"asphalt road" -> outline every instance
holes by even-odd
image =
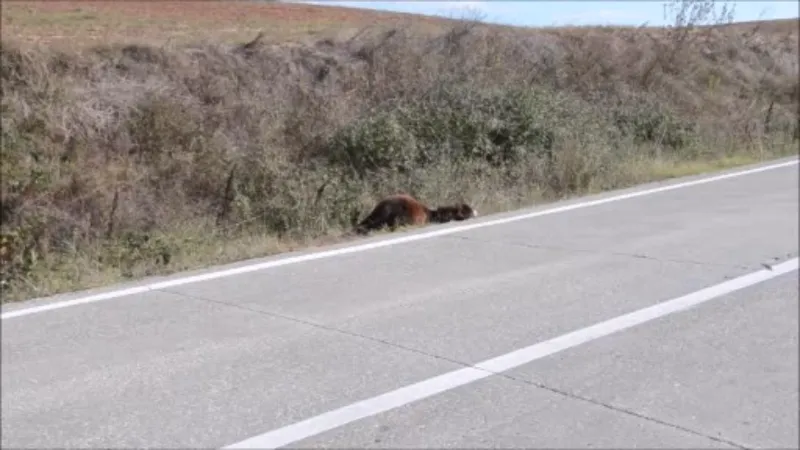
[[[223,447],[236,444],[266,445],[264,433],[278,429],[289,447],[633,447],[798,448],[798,165],[539,216],[216,278],[169,285],[117,298],[65,306],[83,293],[3,306],[2,336],[2,446],[7,448],[122,447]],[[630,329],[621,316],[648,307],[651,318]],[[700,303],[691,309],[670,313],[664,303],[679,298]],[[453,224],[401,234],[409,237],[465,225]],[[517,212],[469,221],[479,223],[518,216]],[[376,243],[398,238],[397,234],[363,240]],[[28,310],[45,305],[58,305],[52,310]],[[27,309],[30,315],[6,316]]]

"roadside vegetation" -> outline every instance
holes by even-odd
[[[675,27],[515,29],[467,21],[443,21],[437,31],[418,32],[411,26],[370,26],[348,35],[317,36],[313,42],[282,42],[269,32],[247,43],[214,42],[154,45],[124,41],[73,50],[28,47],[4,33],[0,61],[2,137],[0,219],[0,288],[5,302],[269,254],[336,240],[382,196],[403,190],[432,205],[459,200],[469,202],[484,213],[794,154],[800,137],[797,20],[731,24],[731,11],[708,0],[672,3]]]

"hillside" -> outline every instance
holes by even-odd
[[[676,29],[598,27],[526,29],[351,9],[275,3],[217,2],[74,2],[3,2],[2,79],[2,186],[0,260],[4,302],[277,252],[337,239],[383,195],[404,190],[433,205],[462,199],[487,212],[795,153],[800,135],[797,20]]]

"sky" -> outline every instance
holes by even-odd
[[[433,15],[440,15],[453,18],[479,18],[483,21],[521,26],[603,25],[641,25],[645,22],[652,26],[669,25],[670,21],[664,19],[664,6],[667,1],[597,1],[593,0],[581,1],[429,1],[422,0],[412,1],[375,1],[303,0],[304,3],[323,4]],[[798,18],[798,5],[797,0],[765,1],[728,1],[735,6],[734,22],[764,19]],[[722,3],[717,1],[717,9],[721,8]]]

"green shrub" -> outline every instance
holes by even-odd
[[[126,277],[134,276],[135,269],[140,265],[159,266],[168,266],[172,259],[174,254],[178,250],[177,246],[170,242],[162,236],[140,231],[128,231],[121,233],[118,237],[105,241],[104,250],[99,259],[100,263],[120,270],[121,274]]]
[[[377,113],[368,114],[336,133],[330,141],[326,154],[329,162],[346,167],[363,177],[370,171],[387,170],[406,173],[413,168],[424,167],[442,162],[455,163],[471,161],[485,161],[492,167],[502,167],[516,164],[531,157],[552,160],[556,141],[572,134],[577,130],[596,134],[595,138],[605,143],[612,138],[611,126],[588,105],[577,98],[543,89],[480,90],[463,87],[459,89],[453,87],[440,90],[423,98],[408,99],[387,104]]]
[[[362,178],[369,172],[381,169],[397,170],[402,172],[410,170],[418,156],[418,151],[413,132],[405,128],[403,123],[398,119],[402,112],[380,112],[373,116],[368,116],[361,120],[344,128],[334,135],[328,146],[327,156],[332,163],[344,166],[349,168]]]
[[[653,143],[674,150],[680,150],[690,145],[696,139],[696,128],[694,124],[686,120],[682,120],[666,107],[655,102],[649,102],[637,100],[628,103],[617,105],[612,111],[614,122],[622,133],[633,138],[635,143]]]

